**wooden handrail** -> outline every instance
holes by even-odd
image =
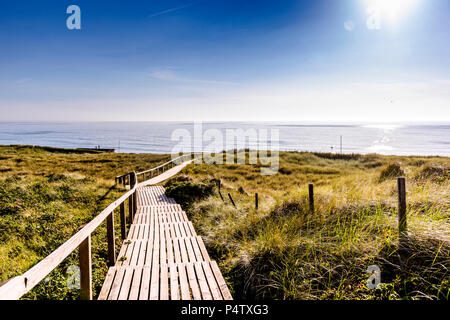
[[[68,240],[49,255],[22,275],[13,278],[2,286],[0,288],[0,299],[6,299],[13,300],[18,299],[30,290],[42,280],[62,262],[66,258],[82,244],[92,233],[113,211],[132,195],[133,195],[137,187],[137,182],[133,187],[133,188],[112,203],[106,208],[90,222]]]
[[[92,285],[91,238],[91,234],[108,218],[107,228],[109,229],[107,233],[108,237],[108,258],[110,266],[115,258],[113,249],[114,243],[114,224],[111,218],[110,218],[116,208],[120,207],[121,233],[123,240],[126,235],[125,222],[125,202],[128,198],[130,209],[129,211],[131,220],[136,209],[136,190],[139,184],[137,176],[162,168],[181,159],[180,163],[189,156],[189,158],[193,155],[191,154],[178,157],[170,161],[152,169],[137,173],[131,172],[121,176],[116,176],[116,184],[119,178],[124,182],[126,177],[128,177],[130,186],[130,190],[112,203],[74,235],[46,257],[23,274],[10,279],[3,283],[0,287],[0,300],[17,300],[28,292],[40,282],[74,251],[79,248],[80,252],[81,292],[81,298],[86,299],[92,299]]]

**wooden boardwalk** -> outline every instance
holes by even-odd
[[[228,300],[232,299],[231,295],[216,262],[210,260],[209,256],[201,237],[197,236],[193,226],[180,206],[173,199],[166,196],[164,188],[160,186],[148,186],[142,184],[136,189],[137,199],[137,210],[132,224],[118,256],[116,264],[109,269],[99,297],[100,300],[215,300]]]

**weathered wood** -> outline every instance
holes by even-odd
[[[112,212],[107,218],[107,232],[108,252],[108,265],[113,267],[116,261],[115,252],[115,242],[114,221],[114,212]]]
[[[43,279],[76,249],[80,247],[81,251],[87,251],[81,249],[86,247],[88,236],[90,240],[91,233],[98,228],[117,207],[122,206],[122,212],[125,213],[125,202],[135,191],[138,185],[137,184],[132,186],[130,190],[123,195],[118,199],[112,203],[68,240],[49,255],[22,275],[12,278],[0,287],[0,299],[17,299],[29,291]],[[169,170],[163,175],[139,185],[144,186],[150,184],[158,183],[169,178],[183,169],[191,161],[187,161]],[[126,184],[126,180],[130,175],[125,175],[118,179],[119,183]],[[80,255],[80,260],[87,261],[91,259],[86,254]],[[89,272],[83,271],[84,279],[89,278]]]
[[[236,207],[236,206],[230,193],[228,193],[228,196],[233,206]]]
[[[406,204],[406,191],[405,178],[403,177],[399,177],[397,181],[398,183],[398,226],[400,235],[403,236],[406,234],[407,230],[407,225]]]
[[[90,235],[79,245],[79,253],[80,275],[80,298],[83,300],[92,300],[92,268],[91,245],[91,239]]]
[[[125,207],[124,203],[121,203],[120,206],[120,214],[121,232],[121,236],[122,240],[126,238],[126,220],[125,211]]]
[[[314,186],[313,184],[309,184],[309,208],[311,213],[314,214]]]

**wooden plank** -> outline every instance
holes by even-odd
[[[198,282],[200,287],[203,300],[212,300],[212,296],[209,290],[208,284],[203,270],[202,266],[200,262],[193,262],[194,266],[197,276]]]
[[[142,241],[136,240],[138,241],[134,241],[134,245],[133,252],[130,259],[129,265],[134,266],[136,266],[139,258],[139,256],[141,253],[141,249]]]
[[[197,236],[197,242],[199,246],[200,250],[205,261],[210,261],[210,258],[207,251],[203,241],[201,237],[199,236]]]
[[[190,294],[188,280],[187,278],[185,265],[181,263],[180,263],[178,264],[177,265],[179,274],[180,286],[181,296],[182,300],[191,300],[191,296]]]
[[[162,263],[160,266],[160,300],[168,300],[169,298],[169,290],[168,267],[167,263]]]
[[[198,242],[197,237],[193,237],[189,238],[189,240],[191,242],[195,255],[196,261],[203,261],[206,259],[204,259],[200,249],[197,240]]]
[[[139,293],[141,282],[143,270],[143,267],[135,267],[134,269],[134,273],[132,283],[130,290],[129,296],[128,300],[138,300],[139,296]]]
[[[212,270],[221,291],[224,300],[232,300],[232,297],[227,285],[222,275],[216,262],[211,260],[210,265]]]
[[[197,261],[192,246],[190,239],[191,238],[184,238],[184,240],[186,247],[188,255],[189,261],[190,262],[192,262]]]
[[[187,255],[187,251],[184,240],[183,238],[180,238],[179,241],[181,257],[182,262],[186,263],[189,262],[188,256]]]
[[[123,279],[122,284],[118,298],[118,300],[127,300],[128,298],[129,293],[134,270],[133,269],[132,267],[125,267],[127,268],[121,267],[125,269],[125,274]]]
[[[148,300],[149,298],[150,289],[151,273],[151,267],[149,266],[144,266],[142,272],[141,282],[141,286],[139,296],[139,300]]]
[[[214,300],[222,300],[222,295],[210,266],[210,264],[206,262],[201,262],[201,264],[205,273],[206,278],[211,292]]]
[[[159,283],[160,269],[159,264],[154,262],[154,264],[152,266],[151,282],[150,287],[150,300],[158,300],[159,296]]]
[[[98,297],[98,300],[106,300],[108,297],[116,272],[116,268],[112,267],[111,266],[108,270],[106,277],[101,289],[100,293]]]
[[[120,288],[121,288],[125,268],[121,267],[117,270],[116,274],[110,293],[108,297],[108,300],[117,300],[120,292]]]
[[[178,280],[178,275],[177,266],[174,262],[170,263],[169,262],[170,280],[170,292],[171,300],[179,300],[180,298]]]
[[[192,263],[187,263],[185,264],[188,276],[189,285],[191,289],[192,295],[194,300],[201,300],[202,298],[200,292],[200,291],[195,273],[194,268]]]

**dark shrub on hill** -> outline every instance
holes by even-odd
[[[405,174],[403,170],[401,168],[400,164],[396,163],[392,163],[388,165],[381,171],[379,179],[380,182],[385,180],[394,178],[402,176]]]

